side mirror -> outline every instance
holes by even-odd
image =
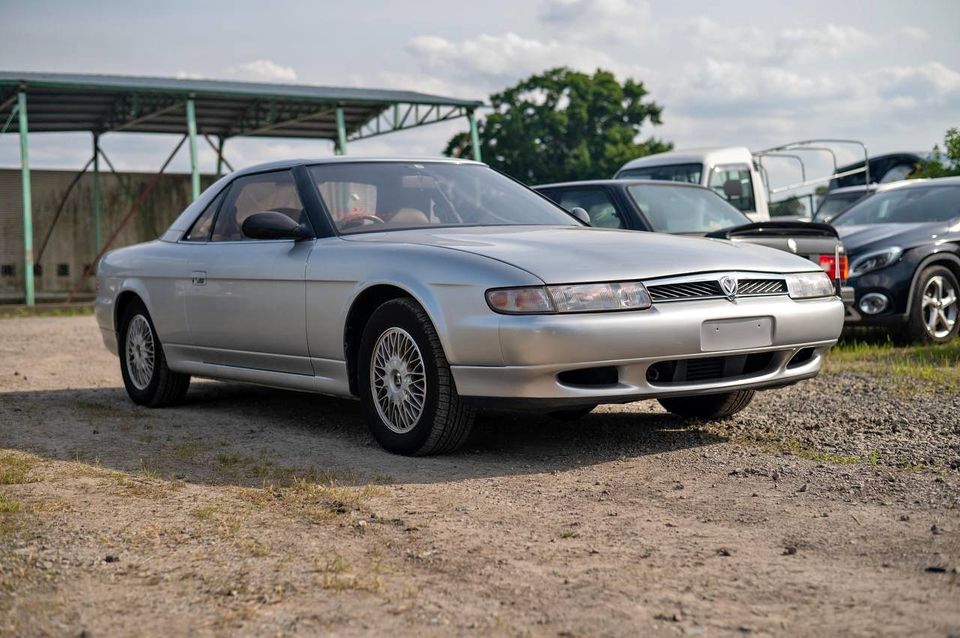
[[[263,239],[267,240],[286,239],[300,240],[312,237],[308,229],[285,214],[274,211],[266,211],[252,214],[244,220],[241,228],[244,235],[252,239]]]
[[[587,211],[580,207],[574,207],[569,210],[571,214],[586,225],[589,226],[591,225],[591,219]]]

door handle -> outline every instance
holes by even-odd
[[[202,286],[206,284],[206,271],[192,271],[192,284],[195,286]]]

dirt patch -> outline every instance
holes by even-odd
[[[755,633],[761,635],[827,633],[943,636],[960,630],[960,474],[950,462],[959,442],[956,390],[896,400],[878,391],[887,381],[841,371],[807,384],[762,394],[749,410],[727,424],[704,426],[674,419],[649,402],[603,408],[575,424],[528,416],[485,414],[463,453],[413,460],[385,454],[366,433],[357,403],[233,384],[197,382],[182,408],[154,411],[133,406],[120,387],[117,361],[103,349],[91,317],[5,319],[0,324],[0,629],[11,635],[108,635],[377,633],[578,635]]]

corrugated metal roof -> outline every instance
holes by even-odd
[[[483,103],[479,101],[438,96],[412,91],[191,79],[83,74],[38,73],[0,71],[0,105],[23,86],[27,93],[29,129],[38,132],[123,130],[133,132],[186,133],[183,103],[189,96],[195,99],[198,129],[201,134],[221,136],[248,136],[336,138],[335,106],[342,107],[348,136],[365,137],[395,130],[460,116]],[[382,126],[372,127],[380,117]]]

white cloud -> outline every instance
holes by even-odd
[[[202,79],[204,76],[200,73],[182,70],[178,70],[174,76],[178,79]]]
[[[915,67],[901,66],[875,70],[869,76],[876,88],[878,95],[885,99],[901,100],[901,104],[908,104],[902,100],[909,100],[914,104],[927,104],[941,106],[951,105],[960,107],[960,72],[955,71],[938,62],[929,62]]]
[[[581,69],[593,70],[599,67],[610,67],[613,63],[611,57],[601,51],[577,45],[572,45],[555,40],[542,41],[510,32],[500,35],[482,34],[474,38],[456,42],[437,36],[419,36],[409,40],[408,49],[426,68],[443,73],[452,73],[456,75],[471,74],[480,78],[497,82],[512,81],[530,74],[561,65],[571,65]]]
[[[550,27],[560,30],[568,40],[597,42],[601,38],[611,39],[622,42],[648,41],[653,32],[653,22],[649,4],[643,0],[547,0],[542,6],[539,15],[540,20]]]
[[[930,36],[926,30],[920,27],[914,26],[904,26],[899,30],[899,34],[908,39],[920,42],[928,40]]]
[[[692,46],[705,48],[711,55],[732,58],[744,58],[774,64],[799,61],[817,61],[825,57],[835,59],[866,49],[875,44],[875,40],[858,28],[830,24],[815,28],[793,28],[771,31],[752,26],[741,27],[721,24],[702,15],[689,23],[687,36]]]
[[[226,69],[229,74],[239,76],[246,79],[271,82],[288,82],[297,80],[297,72],[291,67],[283,66],[269,60],[263,59],[259,59],[247,63],[241,64]]]

